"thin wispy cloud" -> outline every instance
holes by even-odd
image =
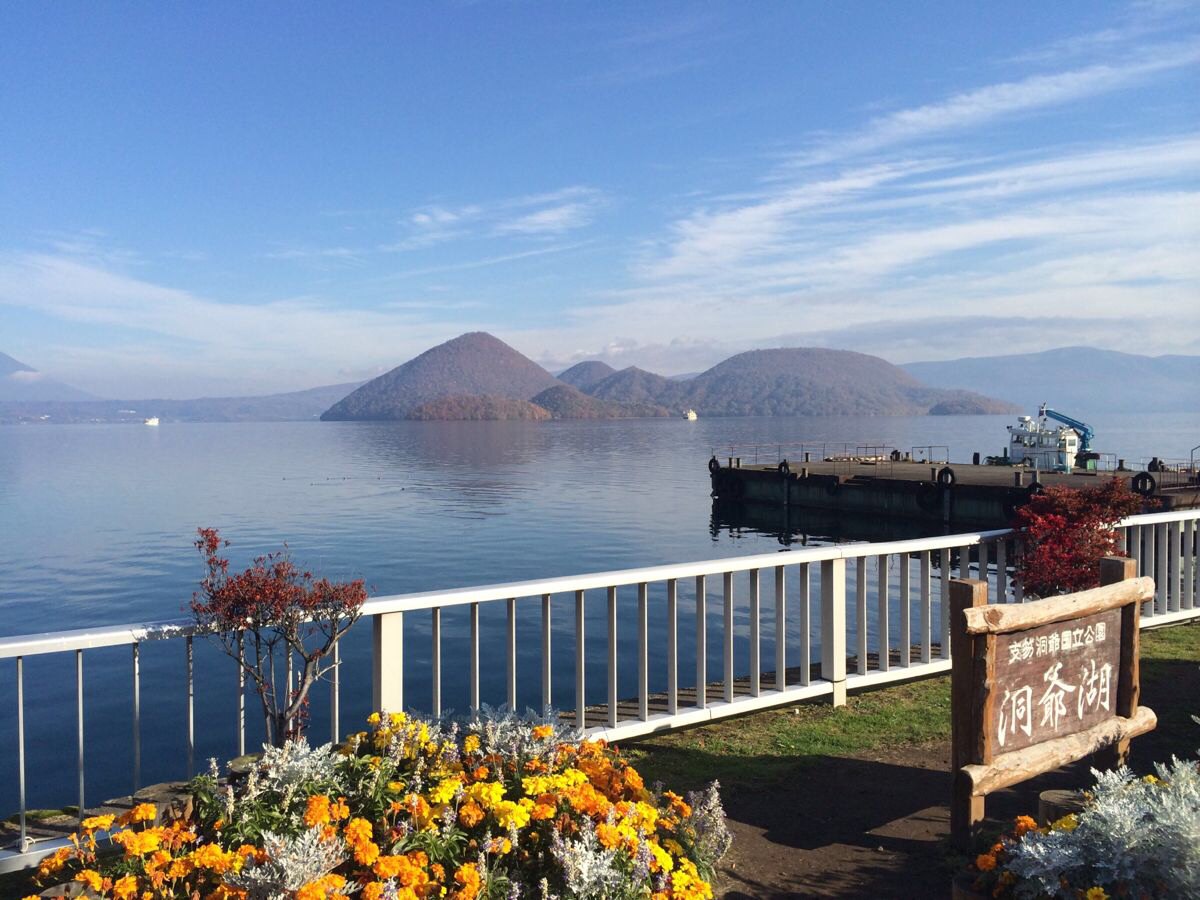
[[[937,101],[896,111],[874,119],[859,133],[833,139],[797,156],[791,163],[796,166],[826,164],[838,159],[879,150],[886,147],[941,135],[1071,103],[1086,98],[1113,92],[1138,84],[1155,75],[1194,66],[1200,61],[1200,40],[1143,47],[1132,58],[1120,63],[1104,63],[1056,73],[1031,75],[1017,80],[1002,82],[956,93]]]

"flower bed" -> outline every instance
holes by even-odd
[[[195,811],[190,821],[155,826],[156,808],[144,803],[119,818],[101,816],[85,820],[76,844],[42,861],[40,880],[83,884],[90,896],[125,898],[195,897],[316,900],[341,897],[470,900],[477,898],[712,898],[710,878],[730,840],[716,788],[686,797],[646,788],[637,772],[606,742],[571,742],[555,726],[492,713],[459,729],[396,714],[370,716],[370,731],[355,734],[342,746],[313,748],[299,741],[266,750],[259,765],[232,784],[213,773],[194,780]]]
[[[1157,765],[1157,774],[1138,778],[1126,768],[1111,772],[1096,772],[1097,782],[1089,793],[1088,805],[1079,814],[1070,814],[1042,829],[1028,816],[1017,818],[1013,831],[976,858],[970,869],[974,889],[996,898],[1083,898],[1091,900],[1200,897],[1200,769],[1195,762],[1174,760],[1168,765]]]

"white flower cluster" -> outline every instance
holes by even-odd
[[[1080,887],[1122,885],[1133,896],[1170,897],[1200,897],[1200,769],[1194,761],[1173,760],[1156,766],[1157,777],[1138,778],[1125,767],[1113,772],[1093,772],[1097,779],[1089,805],[1077,817],[1074,829],[1056,828],[1047,833],[1031,832],[1013,847],[1006,868],[1021,879],[1013,890],[1018,897],[1074,897]],[[1061,887],[1064,876],[1072,888]]]

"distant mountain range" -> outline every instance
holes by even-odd
[[[324,410],[358,386],[360,381],[274,395],[179,400],[163,399],[67,401],[40,401],[0,402],[0,423],[31,422],[70,423],[98,422],[107,423],[139,423],[150,416],[159,417],[162,421],[207,422],[267,421],[295,421],[316,419]]]
[[[1098,412],[1200,412],[1200,402],[1196,390],[1200,382],[1200,356],[1168,355],[1156,357],[1085,347],[1066,347],[1037,353],[910,363],[901,367],[926,384],[939,387],[954,386],[1000,396],[1021,406],[1027,414],[1034,414],[1043,402],[1065,414],[1085,420]]]
[[[78,401],[96,399],[93,395],[48,377],[29,366],[3,353],[0,353],[0,402]]]
[[[604,362],[588,361],[572,367],[556,377],[489,333],[468,333],[432,349],[363,385],[323,413],[322,420],[539,418],[526,404],[542,409],[550,418],[612,418],[678,415],[692,407],[702,416],[797,415],[904,415],[1015,412],[1013,405],[968,391],[928,387],[901,369],[877,357],[846,351],[804,348],[753,351],[737,355],[688,380],[672,379],[631,366],[616,372]]]
[[[919,415],[1035,413],[1040,402],[1083,420],[1099,411],[1179,412],[1200,410],[1194,395],[1200,380],[1200,356],[1147,356],[1074,346],[1039,353],[893,365],[879,358],[849,351],[808,348],[757,350],[736,355],[706,371],[685,377],[666,377],[634,367],[617,370],[600,360],[579,363],[555,376],[492,335],[476,331],[435,347],[372,381],[340,384],[266,396],[189,399],[97,400],[0,352],[0,422],[137,422],[154,415],[164,421],[282,421],[356,419],[594,419],[676,416],[691,407],[702,416],[797,415]]]

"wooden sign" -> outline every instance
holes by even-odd
[[[973,828],[983,819],[985,795],[1110,747],[1109,763],[1123,762],[1129,738],[1153,729],[1157,721],[1152,711],[1139,705],[1138,645],[1140,604],[1154,597],[1153,579],[1136,577],[1133,560],[1107,558],[1101,565],[1101,588],[1022,604],[987,605],[987,584],[981,581],[957,580],[950,583],[952,674],[952,749],[955,781],[951,831],[956,842],[967,847]]]
[[[1120,664],[1120,609],[1115,609],[1069,622],[1044,625],[1026,631],[1000,634],[995,639],[995,677],[990,689],[997,697],[991,705],[993,720],[986,729],[992,754],[1015,751],[1051,739],[1086,730],[1115,714],[1117,680]]]

